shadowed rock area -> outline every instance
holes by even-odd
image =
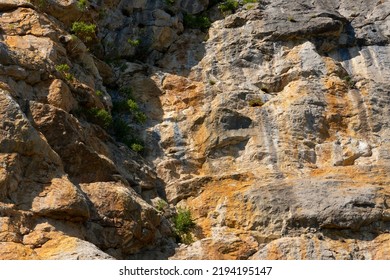
[[[34,1],[0,0],[0,259],[390,259],[390,5],[388,1],[317,0],[239,2],[236,10],[222,10],[223,1],[194,0],[158,1],[144,0],[64,1],[60,0]],[[174,222],[177,209],[190,209],[195,224],[188,240],[180,240]]]

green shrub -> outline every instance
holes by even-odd
[[[348,87],[348,88],[352,89],[350,88],[355,88],[355,81],[351,78],[352,77],[348,75],[342,78],[346,83]]]
[[[168,206],[168,204],[165,200],[162,199],[158,200],[158,201],[156,205],[156,209],[161,212],[165,209],[164,208]]]
[[[74,75],[70,73],[64,73],[66,80],[70,81],[74,79]]]
[[[139,45],[140,45],[141,41],[138,39],[135,40],[129,39],[127,41],[131,46],[136,47]]]
[[[127,114],[131,114],[134,120],[138,123],[142,124],[146,122],[147,120],[147,115],[142,112],[141,111],[138,104],[134,99],[132,95],[132,89],[129,87],[122,87],[119,91],[120,94],[126,98],[115,102],[113,102],[113,112],[118,113]]]
[[[102,97],[103,96],[103,92],[99,90],[96,90],[95,94],[99,97]]]
[[[143,124],[147,121],[147,117],[146,114],[142,113],[144,112],[137,111],[139,112],[135,112],[134,117],[137,122],[141,124]]]
[[[250,3],[257,3],[260,1],[258,0],[243,0],[243,3],[244,5]]]
[[[97,108],[93,108],[87,111],[91,121],[106,129],[111,125],[113,121],[112,117],[106,110]]]
[[[47,0],[38,0],[38,6],[41,10],[42,9],[47,6]]]
[[[66,80],[72,80],[74,79],[74,75],[69,72],[70,70],[70,68],[68,64],[59,64],[61,65],[57,65],[56,64],[55,69],[59,72],[64,76]]]
[[[86,0],[78,0],[76,4],[78,9],[81,11],[85,11],[88,7],[89,6],[89,2]]]
[[[134,100],[130,98],[130,99],[118,101],[114,101],[113,104],[113,111],[117,113],[131,113],[135,114],[135,113],[139,112],[139,108],[138,104]]]
[[[82,21],[75,21],[77,22],[73,22],[71,29],[72,32],[77,36],[84,42],[86,43],[92,41],[95,36],[96,29],[96,25],[94,24],[88,24]]]
[[[132,150],[138,153],[142,151],[143,151],[144,148],[143,145],[142,145],[138,143],[132,143],[134,144],[130,144],[132,145],[130,146]]]
[[[224,13],[229,12],[230,12],[234,13],[238,7],[239,6],[239,2],[236,0],[227,0],[222,3],[218,5],[219,10]]]
[[[188,244],[192,242],[191,229],[194,228],[195,224],[192,217],[191,213],[189,209],[179,208],[177,209],[177,213],[173,218],[172,222],[173,220],[174,229],[176,234],[179,238],[182,243]]]
[[[143,141],[140,140],[135,137],[133,131],[129,126],[126,121],[125,122],[123,119],[116,117],[112,125],[114,134],[116,139],[124,144],[134,151],[138,153],[142,152],[144,149]]]
[[[139,109],[138,104],[132,99],[128,99],[127,101],[127,105],[128,109],[132,112],[137,112]]]
[[[69,72],[70,70],[70,66],[67,64],[58,64],[60,65],[56,65],[55,68],[58,72],[63,73]]]
[[[178,234],[179,233],[188,233],[195,225],[195,224],[193,220],[192,215],[189,209],[182,208],[178,208],[177,210],[177,214],[175,215],[173,219],[174,227]]]
[[[195,29],[199,29],[204,30],[208,29],[211,25],[211,23],[208,17],[199,15],[195,16],[196,15],[185,14],[183,20],[184,26],[188,28]]]

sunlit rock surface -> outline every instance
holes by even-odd
[[[86,259],[103,258],[147,259],[154,258],[189,259],[390,259],[390,46],[390,3],[386,1],[292,1],[276,0],[241,6],[234,13],[222,15],[211,1],[117,1],[92,2],[81,10],[76,1],[52,1],[42,8],[34,1],[0,1],[0,248],[0,259]],[[133,97],[148,119],[144,124],[131,124],[144,143],[145,150],[139,155],[121,143],[110,131],[92,123],[85,115],[91,107],[110,111],[120,88],[131,88]],[[172,206],[190,208],[195,224],[192,244],[177,244],[168,214],[155,207],[158,196]],[[73,21],[80,20],[97,23],[95,38],[85,44],[70,34]],[[210,17],[213,22],[208,30],[190,29],[182,23],[186,13]],[[62,64],[68,64],[74,77],[70,79],[55,68]]]

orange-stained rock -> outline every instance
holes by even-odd
[[[105,259],[113,259],[112,257],[98,249],[96,246],[90,243],[73,237],[65,236],[58,236],[58,237],[45,243],[43,246],[34,250],[39,257],[39,258],[47,260],[82,260]]]
[[[167,2],[150,0],[134,1],[109,0],[102,5],[88,2],[84,8],[80,1],[54,0],[42,7],[40,0],[25,1],[6,0],[0,6],[0,259],[133,259],[142,258],[201,259],[389,259],[390,197],[390,64],[389,1],[295,1],[277,0],[241,5],[230,13],[221,13],[217,5],[205,0]],[[183,244],[174,238],[173,221],[176,207],[189,208],[196,226],[191,229],[192,244]],[[71,27],[73,21],[97,24],[88,41]],[[113,115],[113,123],[105,126],[92,114],[97,108]],[[206,15],[212,23],[210,28],[193,28],[188,13],[207,25]],[[132,150],[135,140],[145,148],[139,153]]]
[[[40,258],[32,249],[27,246],[22,245],[24,244],[9,242],[0,242],[0,251],[1,249],[0,259],[5,260],[39,260]]]
[[[51,84],[49,89],[49,93],[47,97],[49,104],[64,110],[64,111],[68,112],[75,109],[77,107],[77,103],[71,93],[68,86],[61,80],[59,79],[55,79]]]

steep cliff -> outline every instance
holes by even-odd
[[[0,259],[170,258],[175,259],[390,259],[390,1],[317,0],[234,1],[182,0],[171,1],[133,0],[90,1],[60,0],[28,1],[16,0],[0,0]],[[180,243],[174,225],[175,209],[190,209],[195,225],[185,245]]]

